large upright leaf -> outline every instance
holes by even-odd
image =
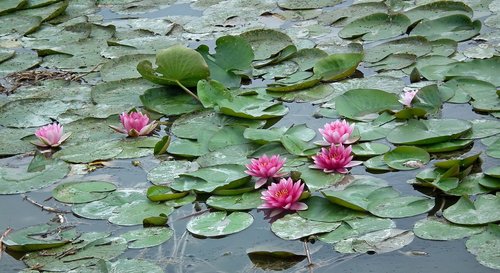
[[[181,45],[176,45],[160,51],[156,56],[156,62],[157,68],[153,69],[151,62],[147,60],[143,60],[137,65],[137,69],[144,78],[158,84],[167,85],[177,85],[178,82],[187,87],[192,87],[196,86],[198,81],[207,78],[210,74],[208,66],[201,54],[194,50]]]

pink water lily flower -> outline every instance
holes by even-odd
[[[257,208],[262,209],[272,209],[270,217],[277,215],[285,210],[289,210],[293,211],[300,210],[305,210],[309,207],[304,203],[298,201],[304,191],[304,185],[299,179],[295,184],[291,178],[287,179],[283,178],[277,183],[273,183],[269,186],[268,190],[262,192],[261,199],[265,200],[262,205]]]
[[[348,138],[350,138],[354,128],[354,124],[350,124],[344,120],[337,120],[334,122],[324,124],[324,128],[320,128],[319,131],[322,135],[324,140],[330,144],[343,144],[350,143],[354,142]]]
[[[247,170],[244,172],[252,176],[259,178],[255,184],[255,189],[259,188],[266,183],[269,178],[276,177],[280,177],[284,175],[284,174],[280,172],[285,162],[285,159],[281,159],[279,155],[274,155],[270,157],[264,155],[256,159],[252,159],[250,163],[246,165]]]
[[[57,147],[68,138],[70,137],[71,133],[63,134],[63,126],[57,123],[53,123],[42,127],[36,130],[35,135],[39,140],[39,142],[31,142],[35,145],[42,147]]]
[[[311,168],[322,169],[325,173],[335,172],[343,174],[347,173],[349,171],[345,168],[352,167],[358,165],[362,163],[361,161],[352,161],[353,156],[351,155],[352,151],[351,145],[346,147],[341,144],[337,145],[332,144],[329,148],[322,148],[321,150],[317,155],[312,157],[315,165]]]
[[[400,98],[398,101],[404,105],[408,107],[412,107],[411,106],[412,101],[416,95],[418,91],[419,90],[415,90],[411,89],[407,91],[402,91],[404,92],[400,94]]]
[[[150,134],[157,126],[159,124],[155,121],[149,123],[149,117],[141,112],[137,112],[125,113],[125,112],[120,115],[120,120],[124,128],[120,128],[110,125],[109,126],[116,131],[122,133],[126,134],[131,137],[136,137]]]

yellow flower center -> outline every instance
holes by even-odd
[[[278,191],[277,191],[274,196],[277,198],[281,198],[285,196],[288,196],[288,190],[286,189],[282,189]]]

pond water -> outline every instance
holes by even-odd
[[[253,262],[246,253],[256,247],[282,249],[296,253],[304,254],[304,244],[301,240],[289,241],[280,239],[270,231],[271,225],[262,211],[254,209],[250,213],[254,219],[253,225],[238,233],[218,238],[201,238],[186,231],[186,225],[193,215],[197,215],[197,208],[192,203],[175,210],[169,217],[169,225],[173,231],[173,237],[159,246],[142,249],[128,249],[120,258],[146,259],[154,262],[166,272],[266,272],[274,270]],[[480,265],[473,254],[468,252],[465,246],[466,239],[443,241],[424,240],[416,237],[412,243],[398,250],[380,254],[342,254],[335,251],[331,245],[314,239],[307,243],[313,265],[309,266],[305,258],[300,261],[280,264],[276,270],[282,272],[351,272],[362,273],[396,272],[414,273],[427,272],[486,273],[499,271]],[[58,202],[52,198],[52,190],[54,186],[24,194],[0,195],[0,232],[10,227],[16,230],[29,226],[48,222],[57,215],[41,209],[24,198],[25,197],[49,207],[71,211],[70,207]],[[96,180],[113,181],[120,188],[145,189],[152,185],[147,180],[147,172],[160,163],[153,155],[132,160],[112,160],[104,167],[85,175],[85,180]],[[149,12],[131,15],[123,15],[103,6],[96,14],[104,17],[104,22],[134,17],[143,18],[162,18],[166,16],[188,16],[199,17],[203,14],[202,10],[193,9],[189,3],[180,3]],[[299,124],[304,124],[316,131],[332,118],[314,118],[318,107],[309,103],[293,103],[284,103],[290,109],[289,113],[274,124],[274,128]],[[422,170],[369,173],[363,165],[352,168],[351,175],[371,175],[385,180],[392,187],[404,194],[411,195],[423,195],[407,182]],[[113,225],[104,220],[88,220],[69,213],[62,215],[67,223],[75,223],[81,232],[103,231],[118,235],[138,228]],[[476,113],[470,104],[455,104],[445,103],[440,113],[440,118],[451,118],[471,120],[496,120],[494,117]],[[26,267],[24,263],[9,253],[3,253],[0,262],[0,273],[19,272]],[[471,150],[467,154],[482,152],[482,170],[500,165],[500,160],[484,155],[486,147],[480,140],[475,140]],[[395,220],[397,228],[411,230],[416,221],[426,218],[427,214]],[[0,162],[2,166],[31,159],[17,156],[1,158]],[[189,41],[190,47],[195,48],[201,43],[212,46],[213,51],[214,39],[198,41],[194,39]],[[269,18],[261,20],[269,26],[279,25],[280,19]],[[371,68],[359,67],[365,77],[376,73]],[[334,10],[351,5],[353,1],[346,1],[340,5],[330,9]],[[254,86],[264,86],[267,82],[254,82]],[[208,209],[204,203],[200,201],[201,211]],[[433,158],[427,166],[431,166],[437,160]],[[405,84],[409,84],[409,77],[404,77]],[[451,198],[447,201],[455,202],[459,198]],[[380,142],[395,147],[385,140]],[[433,214],[438,207],[428,213]],[[162,129],[161,135],[165,135]],[[316,140],[320,138],[318,133]]]

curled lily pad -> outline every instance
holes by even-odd
[[[253,222],[253,218],[250,214],[242,212],[233,212],[229,214],[225,212],[210,212],[195,217],[190,220],[187,225],[187,230],[192,233],[198,235],[208,237],[222,236],[231,234],[239,232],[249,227]]]
[[[196,86],[199,80],[206,79],[210,74],[208,66],[201,54],[194,50],[181,45],[176,45],[163,50],[157,53],[156,60],[156,64],[158,67],[154,69],[151,62],[147,60],[143,60],[137,65],[137,69],[144,78],[155,83],[165,85],[178,85],[179,83],[187,87],[192,87]]]
[[[347,77],[353,74],[363,58],[363,54],[359,53],[346,53],[342,54],[333,54],[323,58],[318,61],[314,66],[313,70],[315,75],[320,76],[322,81],[333,81],[342,79]]]
[[[461,197],[457,203],[450,207],[444,210],[443,214],[446,219],[453,223],[467,225],[474,225],[490,223],[500,221],[500,211],[494,208],[498,208],[500,204],[500,195],[485,194],[487,195],[479,195],[475,201],[471,201],[468,197]]]
[[[426,151],[420,148],[413,146],[400,146],[389,152],[384,155],[384,162],[390,167],[399,170],[410,170],[422,167],[430,161],[430,155]]]
[[[103,181],[82,181],[80,182],[70,182],[58,185],[53,191],[53,197],[60,202],[77,204],[78,203],[86,203],[104,198],[112,191],[116,190],[116,186],[112,183]]]
[[[293,43],[290,37],[284,33],[276,30],[268,29],[258,29],[245,32],[239,35],[243,38],[249,43],[254,51],[255,56],[254,57],[255,60],[263,60],[267,59],[276,54],[277,54],[288,46],[293,44]]]
[[[340,226],[340,223],[333,223],[323,222],[308,220],[299,216],[295,214],[289,214],[275,221],[271,226],[271,230],[279,237],[286,240],[294,240],[314,234],[321,233],[329,232]]]
[[[22,252],[27,252],[58,247],[66,244],[77,238],[79,235],[73,227],[69,226],[61,226],[53,224],[42,224],[17,230],[9,234],[2,241],[6,248],[13,251]]]
[[[150,187],[149,187],[147,191],[147,195],[148,199],[154,202],[172,200],[184,197],[189,193],[187,192],[173,192],[169,187],[160,185],[155,185]]]

